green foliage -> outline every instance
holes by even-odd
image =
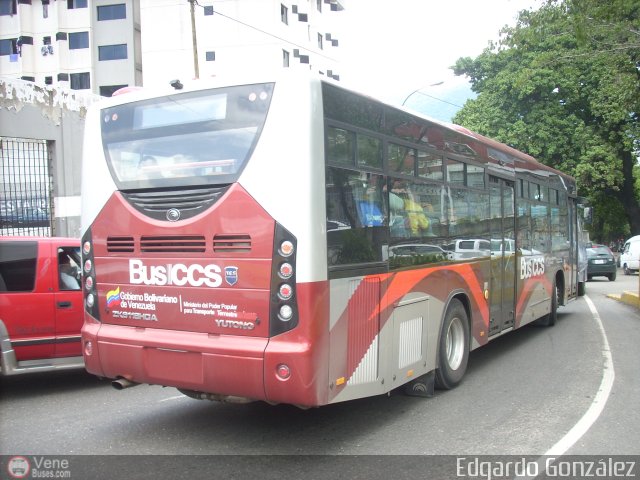
[[[362,263],[375,261],[375,255],[370,242],[366,237],[362,229],[354,229],[352,230],[344,230],[342,242],[343,246],[339,254],[339,264]]]
[[[637,163],[640,147],[640,5],[637,0],[548,0],[538,11],[521,11],[516,26],[503,28],[501,43],[492,45],[476,58],[460,58],[453,67],[455,74],[468,76],[478,97],[467,102],[454,118],[454,122],[503,142],[530,154],[546,164],[575,176],[579,182],[581,194],[589,197],[598,210],[602,201],[603,212],[599,235],[630,228],[631,233],[640,233],[640,173]],[[625,226],[620,225],[620,217],[624,217]],[[612,197],[616,202],[603,202]]]

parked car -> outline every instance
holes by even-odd
[[[415,265],[421,265],[439,263],[452,259],[452,253],[445,250],[439,246],[426,244],[410,243],[412,244],[399,244],[389,247],[388,252],[388,256],[391,268],[397,268]]]
[[[0,227],[10,227],[17,223],[18,219],[18,216],[14,209],[7,207],[2,207],[0,210]]]
[[[615,258],[608,246],[596,244],[593,244],[586,249],[588,263],[587,268],[587,279],[590,280],[596,276],[606,276],[611,282],[616,280],[617,267]]]
[[[42,208],[31,208],[24,210],[21,219],[21,224],[27,226],[50,226],[50,220],[48,212]]]
[[[36,207],[37,208],[27,208],[19,210],[5,208],[0,210],[0,226],[5,227],[29,227],[50,226],[50,219],[49,214],[45,209]]]
[[[3,236],[0,240],[0,375],[9,375],[69,368],[80,368],[84,366],[81,350],[80,330],[83,322],[83,301],[81,287],[81,277],[80,240],[71,238],[17,237]]]
[[[479,239],[459,239],[449,244],[443,245],[444,249],[450,252],[450,258],[454,260],[461,260],[482,257],[489,257],[491,253],[491,243],[489,240]]]
[[[629,275],[633,272],[637,272],[640,267],[640,235],[629,238],[625,243],[619,260],[619,264],[623,268],[625,275]]]

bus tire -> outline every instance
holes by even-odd
[[[548,327],[555,325],[557,319],[557,315],[558,303],[560,293],[556,283],[554,280],[551,302],[551,309],[549,314],[542,317],[535,322],[538,325]]]
[[[586,293],[586,282],[578,282],[578,288],[577,292],[578,296],[584,296]]]
[[[461,302],[457,299],[453,299],[447,309],[444,320],[439,342],[438,361],[438,366],[435,377],[436,387],[443,389],[451,389],[455,387],[460,383],[466,372],[469,355],[469,324],[467,312]]]

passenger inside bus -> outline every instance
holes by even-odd
[[[432,212],[433,208],[430,203],[425,200],[419,201],[420,196],[411,191],[410,186],[397,181],[389,193],[389,202],[391,215],[389,223],[392,237],[400,237],[435,236],[431,227],[432,222],[428,216],[428,212]]]

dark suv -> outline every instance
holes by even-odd
[[[615,281],[617,270],[616,261],[612,252],[607,246],[594,244],[586,248],[588,261],[587,272],[587,277],[589,281],[595,276],[606,276],[611,281]]]

